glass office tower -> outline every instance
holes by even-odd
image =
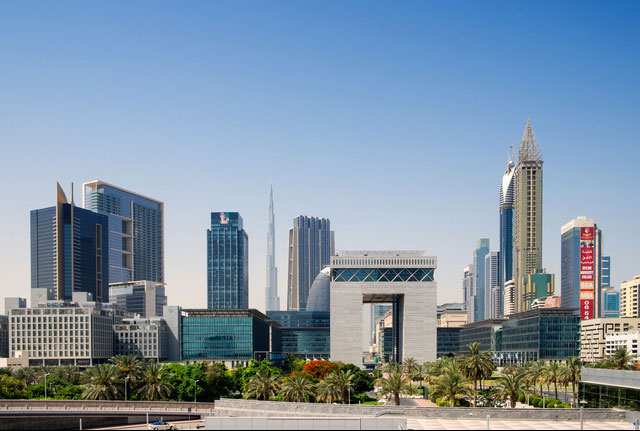
[[[485,320],[485,257],[490,251],[490,243],[489,238],[481,238],[478,242],[477,248],[473,254],[473,264],[475,271],[474,275],[475,279],[474,288],[475,286],[474,307],[473,322]]]
[[[46,300],[72,300],[72,292],[88,292],[92,300],[108,303],[109,259],[105,249],[108,243],[108,217],[74,206],[73,201],[69,204],[61,187],[57,183],[57,199],[56,206],[42,209],[32,210],[30,214],[31,226],[31,289],[46,289]]]
[[[110,226],[108,247],[110,266],[109,270],[110,282],[125,282],[137,280],[146,280],[158,282],[164,282],[164,262],[163,203],[158,201],[104,182],[97,180],[83,184],[83,194],[84,208],[108,216]]]
[[[207,230],[207,308],[212,309],[248,309],[248,236],[243,227],[243,220],[238,212],[211,212],[211,229]]]
[[[330,264],[330,258],[334,253],[334,235],[330,228],[330,219],[302,216],[297,216],[293,222],[293,227],[289,229],[288,293],[287,310],[305,310],[308,297],[312,284],[319,272],[326,266]]]
[[[509,161],[507,168],[502,178],[500,190],[499,208],[500,220],[500,251],[500,298],[504,298],[504,287],[506,282],[513,279],[513,231],[515,196],[515,165],[513,161]],[[504,301],[501,299],[497,317],[504,315]]]

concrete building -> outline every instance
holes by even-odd
[[[524,299],[525,291],[526,275],[534,273],[542,266],[543,186],[543,175],[541,150],[537,143],[530,121],[528,120],[518,152],[518,161],[515,176],[515,190],[514,223],[515,228],[514,243],[514,278],[516,282],[516,292],[515,311],[517,312],[529,310],[534,298]]]
[[[474,306],[473,314],[469,319],[474,322],[485,320],[485,299],[486,295],[485,282],[485,257],[490,251],[490,243],[489,238],[481,238],[478,242],[477,247],[474,251],[473,256],[474,278],[474,285],[473,308]]]
[[[625,281],[621,283],[620,302],[620,317],[639,317],[640,315],[638,303],[638,299],[640,288],[640,274],[629,281]]]
[[[135,314],[144,318],[148,318],[162,316],[164,306],[167,305],[167,298],[165,294],[165,284],[146,280],[118,283],[111,283],[109,287],[110,291],[110,303],[119,307],[124,310]]]
[[[211,212],[211,228],[207,230],[207,309],[248,309],[249,305],[248,296],[248,255],[248,236],[243,227],[243,220],[238,212]]]
[[[363,303],[392,304],[394,338],[393,361],[402,362],[405,358],[412,357],[421,363],[436,360],[436,311],[437,297],[434,273],[437,266],[437,258],[425,256],[423,251],[345,251],[331,258],[330,312],[331,320],[331,359],[363,366]]]
[[[112,311],[102,308],[99,303],[92,306],[85,304],[52,301],[37,308],[13,309],[9,311],[10,349],[10,358],[27,358],[29,366],[51,366],[70,365],[84,367],[104,362],[113,356],[114,337],[113,332],[114,316]]]
[[[639,352],[638,347],[640,340],[640,332],[636,331],[632,331],[630,332],[620,333],[614,334],[610,334],[605,337],[605,355],[608,357],[613,356],[618,349],[625,348],[631,357],[637,361]]]
[[[109,272],[109,283],[115,283],[142,280],[156,281],[160,283],[164,282],[164,204],[159,201],[108,183],[99,180],[83,183],[83,194],[84,208],[108,217],[109,225],[108,240]]]
[[[387,363],[392,360],[393,350],[393,314],[391,310],[389,310],[382,316],[376,320],[374,341],[371,347],[371,353],[375,356],[374,363]]]
[[[500,287],[501,283],[500,274],[500,257],[499,252],[490,252],[485,256],[484,267],[485,280],[484,283],[485,292],[484,296],[485,302],[484,307],[486,319],[498,318],[501,317],[501,297]]]
[[[534,310],[544,308],[561,308],[561,297],[554,295],[552,296],[537,298],[532,304],[531,310]]]
[[[85,292],[90,294],[93,300],[100,302],[108,302],[109,265],[108,242],[109,234],[108,216],[74,206],[73,195],[70,204],[59,183],[56,183],[56,206],[30,211],[31,284],[32,302],[33,307],[35,291],[44,292],[44,300],[72,301],[73,292]]]
[[[441,313],[439,318],[437,322],[437,327],[443,327],[448,328],[465,326],[468,322],[467,321],[467,312],[463,310],[449,310]]]
[[[275,265],[275,218],[273,202],[273,187],[271,187],[270,194],[269,217],[267,240],[266,276],[265,301],[265,305],[266,311],[276,311],[280,310],[280,299],[278,295],[277,280],[277,269]]]
[[[160,362],[168,359],[168,330],[167,325],[163,318],[159,317],[152,317],[150,318],[125,318],[122,323],[113,324],[113,329],[115,340],[114,353],[117,355],[126,355],[133,354],[143,358],[152,360],[156,362]]]
[[[463,269],[463,284],[462,282],[463,290],[463,302],[465,305],[465,310],[469,311],[473,308],[470,304],[470,302],[475,295],[474,282],[475,277],[472,263]]]
[[[515,280],[509,280],[504,284],[503,297],[503,308],[504,316],[508,316],[515,313],[516,307],[516,291]]]
[[[606,338],[612,335],[639,331],[640,317],[630,318],[621,317],[619,318],[600,318],[581,321],[580,328],[580,359],[585,362],[594,363],[605,359],[606,343]]]
[[[602,265],[602,233],[593,220],[586,217],[580,216],[566,223],[561,230],[561,295],[563,308],[580,309],[581,320],[586,320],[590,318],[602,317],[601,293]]]
[[[26,298],[16,297],[5,297],[4,304],[4,311],[5,315],[8,315],[8,311],[12,309],[22,308],[26,308],[27,306],[27,300]]]
[[[320,271],[330,263],[330,257],[334,255],[334,234],[330,227],[330,219],[310,217],[300,215],[293,220],[293,227],[289,229],[288,289],[287,309],[292,311],[297,310],[305,310],[309,293],[313,282]]]

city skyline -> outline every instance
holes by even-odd
[[[461,301],[461,273],[478,238],[487,237],[498,245],[495,198],[496,178],[504,172],[509,141],[517,142],[529,112],[545,154],[543,267],[560,277],[560,227],[578,215],[595,219],[606,234],[606,253],[612,257],[612,287],[639,274],[636,246],[640,236],[627,214],[638,212],[635,172],[621,162],[640,157],[633,126],[638,118],[637,106],[639,61],[628,53],[640,41],[633,24],[638,6],[620,3],[615,9],[590,5],[533,6],[525,11],[513,6],[504,7],[497,17],[476,8],[445,10],[437,5],[387,6],[333,5],[265,8],[258,5],[241,17],[248,24],[241,30],[232,26],[241,16],[224,5],[197,4],[190,10],[155,12],[154,25],[143,18],[149,9],[142,5],[63,7],[44,4],[39,11],[17,4],[5,4],[0,19],[0,35],[15,42],[3,61],[5,107],[0,116],[0,138],[9,162],[0,174],[5,214],[0,230],[0,260],[9,270],[0,274],[0,296],[29,296],[29,210],[49,206],[55,180],[65,187],[98,178],[165,202],[165,279],[169,304],[204,307],[203,289],[206,284],[206,250],[202,242],[210,212],[222,207],[241,212],[250,233],[249,306],[264,310],[266,235],[265,201],[270,177],[278,193],[275,240],[281,308],[286,295],[287,229],[298,214],[319,214],[331,219],[340,249],[422,249],[438,258],[438,303]],[[122,153],[155,169],[121,169]],[[544,35],[521,23],[545,22]],[[588,194],[578,183],[589,171]],[[110,148],[97,157],[94,148]],[[622,204],[625,211],[611,211]]]

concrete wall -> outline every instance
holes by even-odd
[[[613,386],[637,389],[640,390],[640,372],[635,371],[604,369],[588,368],[582,368],[581,373],[581,382]]]
[[[407,429],[407,422],[406,418],[387,418],[379,417],[357,418],[343,418],[345,417],[333,418],[328,417],[320,418],[299,418],[235,417],[230,418],[218,417],[207,417],[205,420],[205,429],[210,430],[322,430],[378,430]]]
[[[215,416],[222,417],[347,417],[398,416],[422,418],[479,419],[484,419],[488,414],[493,418],[517,420],[572,420],[579,421],[580,413],[579,409],[521,409],[499,408],[451,408],[431,407],[377,406],[344,405],[313,403],[296,403],[269,401],[223,399],[216,401]],[[627,413],[623,410],[603,409],[584,409],[584,419],[596,421],[624,421]]]

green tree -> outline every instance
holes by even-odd
[[[111,358],[110,362],[117,367],[119,377],[123,383],[128,376],[129,379],[128,387],[134,388],[137,386],[138,382],[142,376],[143,370],[145,364],[144,361],[134,354],[127,355],[119,355]]]
[[[299,374],[294,374],[284,379],[280,393],[285,401],[304,402],[308,402],[315,394],[314,390],[315,386],[310,376],[303,373]]]
[[[83,386],[71,384],[65,386],[57,389],[56,390],[54,398],[62,400],[82,400],[82,394],[84,390]]]
[[[258,400],[268,400],[273,396],[275,396],[280,387],[279,376],[270,374],[269,370],[259,370],[256,374],[246,385],[246,394],[247,398],[254,398]]]
[[[150,363],[142,370],[141,375],[138,379],[138,393],[142,399],[152,401],[168,399],[173,391],[173,387],[168,379],[168,370],[161,364]]]
[[[515,409],[519,394],[524,392],[526,389],[526,374],[519,372],[521,373],[505,374],[499,378],[496,384],[489,393],[492,399],[499,401],[505,401],[509,399],[510,407]]]
[[[458,369],[456,365],[455,360],[451,359],[445,361],[445,358],[441,359],[443,363],[441,375],[436,380],[433,393],[433,397],[438,397],[445,401],[449,402],[451,406],[455,406],[456,401],[463,398],[471,393],[469,386],[471,382]],[[474,406],[475,404],[477,392],[474,389]]]
[[[206,383],[206,399],[216,400],[233,392],[236,390],[234,381],[232,375],[223,363],[213,362],[207,364],[204,379]]]
[[[488,375],[490,376],[493,369],[493,365],[491,357],[491,351],[480,352],[480,343],[474,342],[467,345],[469,353],[460,357],[459,358],[460,368],[464,376],[465,377],[473,381],[473,394],[474,406],[477,406],[477,385],[478,381]]]
[[[386,373],[386,375],[376,380],[376,386],[381,387],[381,394],[393,397],[395,405],[400,405],[400,395],[406,393],[411,389],[406,375],[398,366]]]
[[[334,393],[338,394],[338,400],[343,403],[347,403],[350,397],[350,394],[353,393],[353,380],[355,376],[351,370],[342,370],[337,372],[333,372],[326,376],[324,380],[330,385],[334,387],[336,392]]]
[[[117,366],[110,364],[102,364],[89,368],[84,372],[87,380],[86,387],[82,395],[82,399],[95,400],[114,400],[121,399],[123,394],[121,387],[122,383]]]
[[[0,399],[25,399],[27,396],[27,387],[23,382],[16,378],[9,376],[5,374],[0,374]]]
[[[505,366],[504,366],[502,370],[502,374],[511,376],[515,376],[517,374],[521,372],[521,370],[519,366],[513,363],[510,363]]]
[[[341,367],[341,371],[351,371],[354,376],[353,381],[352,379],[353,392],[357,394],[362,393],[368,392],[373,390],[375,378],[371,374],[367,373],[355,365],[353,364],[346,364]]]
[[[273,365],[274,364],[266,360],[258,361],[252,360],[247,367],[243,367],[240,371],[242,386],[246,391],[246,386],[250,380],[254,377],[261,371],[265,372],[271,376],[278,376],[281,374],[281,370]]]
[[[582,364],[581,360],[577,357],[568,357],[566,364],[568,381],[572,384],[572,399],[574,408],[577,404],[576,390],[581,378],[581,372]]]
[[[316,399],[321,402],[332,403],[339,399],[340,396],[338,392],[338,388],[331,384],[330,380],[321,380],[316,386]]]
[[[409,382],[409,393],[412,394],[412,381],[416,376],[419,370],[420,366],[414,358],[410,357],[405,359],[402,365],[405,374]]]
[[[544,381],[548,384],[553,383],[555,391],[555,399],[558,399],[558,392],[557,387],[558,381],[560,377],[560,365],[556,362],[552,362],[545,366],[543,373],[543,377]]]
[[[209,401],[205,396],[205,382],[206,364],[202,363],[192,364],[171,363],[166,366],[169,373],[169,381],[174,389],[175,398],[179,401],[193,401],[196,394],[198,399],[202,401]],[[195,383],[197,379],[199,382]]]
[[[529,363],[526,369],[527,377],[530,383],[533,387],[535,393],[535,387],[537,383],[540,383],[540,397],[544,396],[543,395],[543,380],[545,369],[544,363],[541,361],[536,361]]]
[[[626,347],[623,346],[617,349],[612,356],[608,358],[608,361],[614,369],[621,370],[630,370],[634,368],[630,364],[631,360],[632,362],[632,357],[629,353]]]

